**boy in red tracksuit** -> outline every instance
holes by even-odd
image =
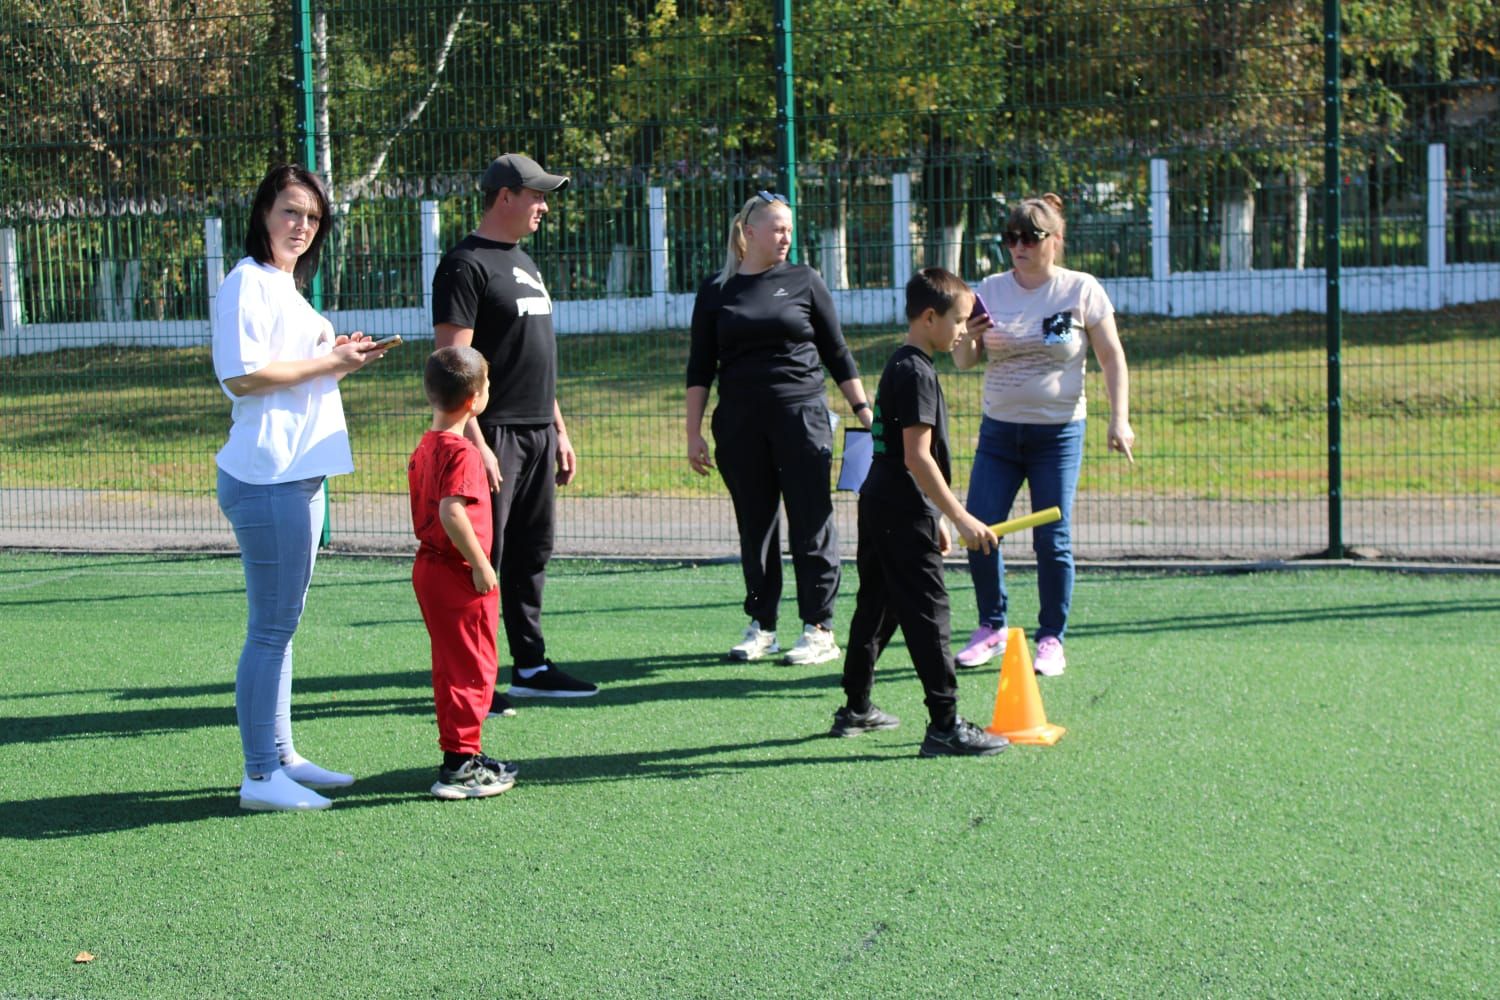
[[[436,350],[427,361],[423,385],[434,419],[409,460],[408,473],[412,519],[419,546],[413,567],[413,586],[430,637],[432,679],[440,746],[445,756],[431,793],[442,800],[492,796],[508,790],[515,783],[516,766],[484,756],[481,747],[481,728],[489,710],[497,670],[496,641],[499,605],[498,583],[489,558],[492,541],[491,496],[480,452],[462,433],[471,417],[485,408],[489,394],[488,365],[483,355],[470,347],[452,346]]]

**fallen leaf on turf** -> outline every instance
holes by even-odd
[[[95,958],[93,954],[87,951],[82,951],[77,954],[73,960],[75,964],[80,964],[92,962]]]

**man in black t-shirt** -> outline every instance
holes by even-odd
[[[464,431],[480,450],[492,490],[494,531],[491,558],[499,578],[502,619],[515,674],[508,693],[520,697],[584,697],[597,693],[597,686],[567,674],[548,660],[540,620],[545,574],[555,538],[555,487],[572,481],[578,464],[556,399],[557,353],[550,298],[534,262],[517,244],[536,230],[548,210],[547,195],[565,189],[569,178],[547,173],[528,156],[511,153],[493,160],[480,180],[485,207],[478,227],[444,256],[432,281],[435,346],[471,345],[488,359],[490,374],[490,404]],[[496,691],[491,714],[514,714],[506,697]]]
[[[968,513],[951,491],[946,404],[931,357],[937,351],[950,351],[964,331],[974,297],[960,278],[938,267],[915,274],[906,287],[907,338],[887,363],[877,389],[872,427],[874,456],[858,500],[858,553],[859,591],[847,641],[843,681],[847,704],[835,712],[831,735],[847,736],[896,727],[900,720],[871,704],[875,664],[899,624],[923,687],[930,720],[920,750],[921,756],[990,755],[1003,750],[1009,742],[958,717],[955,665],[950,645],[950,607],[944,579],[943,557],[951,542],[944,515],[953,521],[966,547],[990,551],[999,542],[988,527]]]

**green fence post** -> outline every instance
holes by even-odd
[[[1324,0],[1325,55],[1325,253],[1326,287],[1325,312],[1327,359],[1328,473],[1328,558],[1343,559],[1341,492],[1342,488],[1341,421],[1341,315],[1340,278],[1341,265],[1340,234],[1341,216],[1340,111],[1340,12],[1338,0]]]
[[[310,172],[316,169],[316,149],[313,70],[313,50],[311,16],[311,0],[293,0],[293,22],[294,30],[297,125],[302,144],[304,164]],[[323,484],[325,515],[320,541],[321,546],[326,547],[331,541],[331,507],[326,481]],[[315,309],[322,309],[321,275],[313,274],[310,290],[310,301]],[[325,226],[332,220],[324,220]]]
[[[797,202],[797,193],[793,58],[792,0],[772,0],[774,7],[773,19],[776,43],[776,86],[777,116],[776,123],[779,161],[778,184],[780,191],[785,194],[794,210]],[[794,238],[788,257],[793,262],[798,261],[798,245]]]

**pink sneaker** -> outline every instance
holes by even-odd
[[[1003,654],[1006,644],[1006,630],[996,629],[986,625],[982,625],[971,634],[965,647],[955,657],[957,665],[964,668],[973,668],[988,662],[995,657]]]
[[[1054,636],[1048,636],[1038,640],[1036,656],[1034,660],[1034,670],[1036,674],[1047,676],[1058,676],[1064,673],[1066,665],[1062,642]]]

